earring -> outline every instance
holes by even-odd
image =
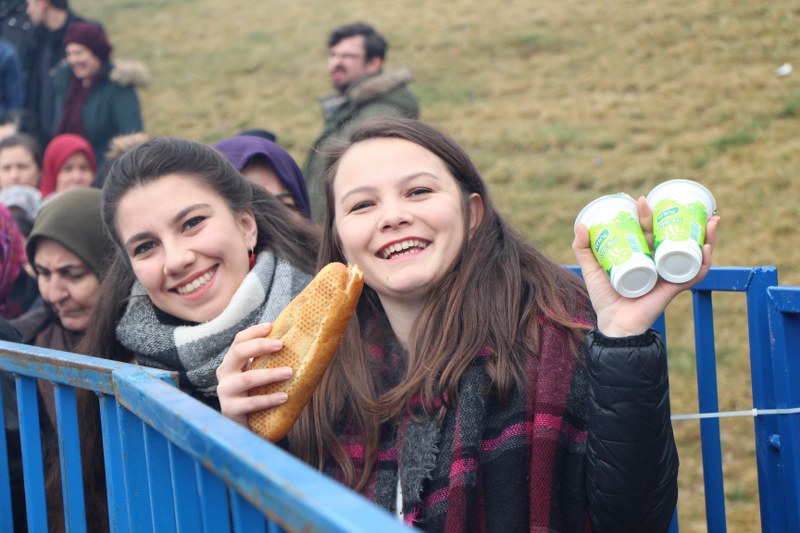
[[[252,271],[256,263],[256,255],[253,249],[251,247],[248,258],[249,258],[249,267]]]

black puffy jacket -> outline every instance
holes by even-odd
[[[656,533],[668,530],[677,501],[677,478],[679,461],[670,419],[666,350],[659,334],[652,330],[641,335],[623,338],[609,338],[596,331],[589,332],[585,340],[590,384],[588,408],[589,428],[587,463],[587,487],[590,516],[594,531],[602,533]]]

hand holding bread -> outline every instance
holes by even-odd
[[[266,439],[275,442],[286,435],[311,397],[333,359],[350,318],[354,311],[363,287],[363,276],[360,269],[354,265],[346,266],[341,263],[330,263],[323,268],[309,284],[279,315],[273,323],[269,338],[282,340],[282,346],[278,351],[255,358],[251,365],[251,369],[290,367],[294,370],[290,379],[258,386],[249,391],[250,396],[286,392],[287,401],[277,407],[249,413],[248,424],[251,429]]]

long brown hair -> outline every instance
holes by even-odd
[[[449,272],[428,295],[424,306],[412,329],[404,372],[398,386],[379,394],[367,364],[366,347],[376,341],[372,333],[392,334],[376,291],[366,286],[358,306],[356,317],[341,344],[338,355],[312,403],[290,435],[292,450],[304,459],[321,467],[327,453],[341,466],[348,484],[359,489],[366,483],[377,452],[380,424],[410,410],[411,398],[421,394],[424,405],[433,405],[437,399],[447,410],[458,402],[459,381],[482,347],[492,350],[486,367],[492,382],[492,391],[501,403],[507,400],[515,387],[523,386],[525,357],[539,357],[541,322],[547,321],[569,332],[577,344],[586,331],[587,297],[583,283],[530,245],[507,225],[492,203],[486,185],[466,152],[448,134],[418,120],[385,118],[367,121],[353,131],[345,142],[332,146],[327,154],[325,169],[326,208],[319,262],[346,261],[334,221],[333,183],[341,159],[353,144],[376,138],[406,139],[430,151],[443,161],[462,191],[465,231],[469,223],[468,197],[475,192],[483,199],[484,214],[470,239],[466,239]],[[363,430],[366,450],[364,470],[359,477],[336,437],[335,429],[347,409]]]

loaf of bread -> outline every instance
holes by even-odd
[[[286,392],[289,400],[280,406],[252,413],[247,417],[250,429],[271,442],[276,442],[287,434],[310,399],[333,359],[350,318],[355,308],[363,287],[363,275],[358,266],[339,263],[330,263],[324,267],[302,292],[282,311],[273,323],[269,337],[283,340],[283,347],[277,352],[256,358],[251,364],[251,368],[272,368],[288,366],[293,368],[293,374],[288,380],[252,389],[250,395],[268,394],[278,392]]]

